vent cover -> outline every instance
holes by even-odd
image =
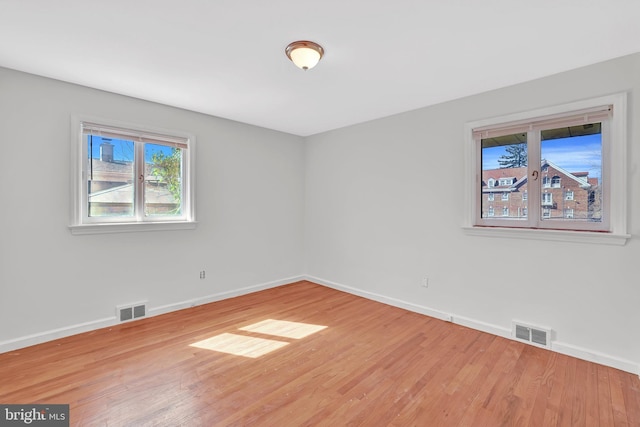
[[[116,306],[116,316],[120,322],[125,322],[141,318],[146,316],[146,305],[146,302],[137,303],[126,305]]]
[[[121,308],[119,312],[120,314],[119,319],[121,322],[131,320],[133,319],[133,311],[132,307],[128,307],[124,308]]]
[[[512,334],[516,339],[538,346],[546,348],[551,348],[551,329],[542,327],[535,326],[517,321],[513,321],[513,330]]]
[[[138,318],[143,317],[146,315],[146,306],[145,304],[141,304],[133,307],[133,317],[134,319]]]
[[[530,339],[530,328],[526,327],[522,325],[516,324],[515,326],[516,338],[529,341]]]

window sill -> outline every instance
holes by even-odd
[[[466,226],[462,228],[466,235],[488,237],[515,238],[580,243],[615,245],[622,246],[626,244],[627,240],[632,236],[628,234],[617,234],[601,232],[578,231],[535,229],[496,227],[472,227]]]
[[[73,235],[102,234],[148,231],[169,231],[195,229],[197,224],[194,220],[189,222],[163,222],[127,223],[99,224],[69,225],[69,229]]]

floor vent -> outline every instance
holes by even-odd
[[[512,334],[516,339],[538,346],[546,348],[551,348],[551,331],[550,329],[523,323],[514,320]]]
[[[146,316],[146,302],[136,303],[135,304],[116,306],[116,314],[119,322],[125,322],[141,318]]]

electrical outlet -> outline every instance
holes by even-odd
[[[421,285],[424,288],[428,288],[429,286],[429,278],[425,276],[425,277],[422,278]]]

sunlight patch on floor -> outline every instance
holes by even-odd
[[[289,344],[288,343],[274,340],[239,335],[228,333],[224,333],[192,344],[189,346],[252,358],[257,358],[272,351],[276,350]]]
[[[326,326],[280,320],[269,319],[241,328],[238,330],[295,339],[301,339],[328,327]]]

